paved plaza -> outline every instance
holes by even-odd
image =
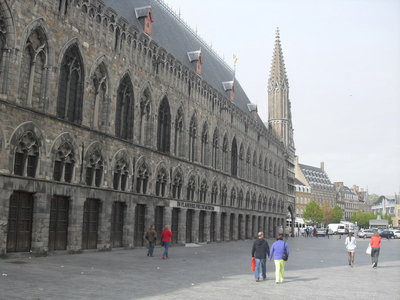
[[[344,238],[290,238],[288,241],[291,253],[286,269],[284,284],[276,284],[274,278],[274,267],[272,262],[267,262],[267,281],[255,282],[253,275],[250,271],[250,252],[252,241],[243,241],[186,247],[174,247],[170,249],[170,259],[160,260],[161,248],[156,249],[157,257],[147,257],[145,249],[123,250],[116,250],[109,252],[91,252],[75,255],[54,255],[46,257],[35,257],[13,258],[0,260],[0,299],[114,299],[147,299],[231,299],[391,299],[400,299],[400,240],[383,240],[378,269],[372,269],[369,256],[364,253],[369,240],[358,239],[354,269],[347,265]]]

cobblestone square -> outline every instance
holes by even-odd
[[[78,255],[56,255],[45,257],[13,258],[0,261],[0,281],[1,299],[116,299],[244,299],[399,299],[400,293],[399,283],[400,277],[400,240],[383,240],[378,268],[372,270],[369,257],[365,252],[369,240],[358,239],[354,268],[348,267],[344,241],[335,236],[331,238],[288,238],[291,254],[286,266],[285,281],[279,285],[275,284],[273,262],[267,262],[267,281],[256,283],[250,269],[250,253],[252,241],[243,241],[224,243],[197,245],[190,247],[174,247],[170,249],[170,260],[160,260],[161,248],[156,248],[155,257],[146,257],[146,249],[122,250],[115,250],[107,252],[89,252]],[[273,240],[268,240],[271,245]]]

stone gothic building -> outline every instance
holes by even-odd
[[[269,84],[270,126],[264,125],[229,67],[184,23],[160,0],[0,0],[0,254],[31,251],[38,254],[59,250],[79,252],[85,249],[109,249],[117,247],[139,247],[144,245],[144,232],[153,223],[159,233],[165,224],[171,224],[174,244],[227,241],[254,238],[257,231],[264,231],[270,236],[285,223],[288,213],[294,212],[293,167],[292,157],[294,150],[287,82],[278,35]]]

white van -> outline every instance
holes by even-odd
[[[328,227],[333,233],[334,234],[346,234],[347,232],[346,228],[344,224],[334,223],[330,224],[329,223]]]

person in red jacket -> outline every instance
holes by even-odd
[[[377,231],[375,231],[373,236],[371,238],[370,243],[371,249],[371,253],[372,267],[375,268],[377,267],[380,249],[380,244],[382,239]]]
[[[168,251],[171,241],[172,233],[169,225],[165,225],[164,228],[164,229],[161,234],[161,239],[164,250],[163,254],[161,258],[164,259],[168,259]]]

